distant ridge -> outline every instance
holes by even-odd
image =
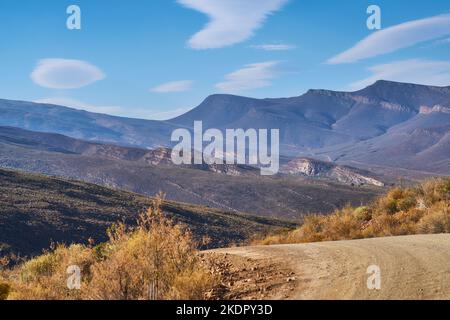
[[[90,237],[98,244],[106,240],[106,229],[114,223],[123,221],[130,225],[134,224],[139,214],[151,206],[151,198],[128,192],[110,189],[87,183],[20,172],[0,169],[0,254],[12,253],[22,255],[35,255],[50,247],[52,242],[69,244],[74,243],[87,243]],[[204,237],[208,237],[212,240],[206,247],[214,247],[225,246],[250,239],[256,233],[265,233],[282,228],[293,227],[293,223],[188,204],[166,201],[162,207],[166,215],[192,230],[196,239],[200,240]]]
[[[315,89],[297,97],[274,99],[257,99],[223,94],[209,96],[198,106],[185,114],[167,121],[155,121],[124,118],[92,113],[59,106],[16,101],[0,100],[0,126],[10,126],[36,131],[58,133],[79,139],[143,148],[171,147],[170,137],[173,130],[180,127],[190,128],[195,120],[203,121],[204,129],[211,128],[280,129],[281,155],[290,157],[307,156],[313,158],[317,157],[342,161],[350,164],[354,159],[353,155],[361,154],[367,151],[364,145],[370,144],[373,138],[382,159],[383,150],[382,141],[388,141],[396,127],[409,122],[410,132],[414,131],[413,125],[419,123],[412,120],[427,108],[450,108],[450,87],[439,87],[380,80],[364,89],[353,92],[343,92]],[[445,148],[433,145],[439,142],[430,138],[420,151],[427,149],[434,150],[424,159],[429,163],[441,162],[435,169],[410,153],[395,155],[396,160],[390,163],[387,156],[382,161],[375,164],[396,166],[407,169],[430,170],[437,173],[450,174],[450,167],[440,161],[445,155]],[[433,123],[429,121],[420,123],[420,130],[435,131]],[[446,131],[439,133],[441,140],[445,138]],[[359,162],[366,163],[362,156],[357,156]]]
[[[307,212],[328,212],[347,203],[357,203],[366,202],[383,190],[381,188],[363,187],[354,187],[329,180],[318,181],[305,177],[281,176],[261,177],[258,169],[245,166],[225,165],[189,165],[177,166],[171,162],[169,149],[161,148],[150,150],[89,142],[50,133],[39,133],[11,127],[0,127],[0,167],[14,169],[79,180],[112,188],[121,189],[152,196],[161,191],[167,194],[167,199],[218,208],[229,211],[242,211],[257,214],[261,216],[274,216],[297,219]]]

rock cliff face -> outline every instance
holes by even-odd
[[[432,107],[426,106],[421,106],[420,110],[420,114],[429,114],[434,112],[449,113],[450,113],[450,107],[446,107],[441,105],[436,105]]]
[[[238,176],[246,174],[250,174],[254,175],[259,174],[259,170],[256,168],[244,165],[222,164],[209,164],[205,163],[201,164],[193,164],[194,160],[192,156],[192,164],[181,165],[181,167],[185,168],[201,170],[233,176]],[[157,149],[148,151],[139,161],[142,161],[153,166],[164,166],[177,167],[173,163],[171,158],[172,150],[168,148],[157,148]]]
[[[304,158],[297,158],[284,165],[281,169],[282,173],[290,175],[297,175],[331,179],[345,184],[362,185],[366,185],[385,186],[382,182],[368,176],[365,176],[363,172],[357,169],[344,166],[337,165],[333,163]]]

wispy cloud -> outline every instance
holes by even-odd
[[[179,116],[187,112],[192,109],[186,108],[177,108],[175,109],[166,111],[149,113],[147,117],[148,118],[155,120],[169,120]]]
[[[450,44],[450,38],[445,38],[447,39],[442,39],[435,41],[434,45],[435,44],[437,45],[446,44]]]
[[[178,116],[190,110],[189,108],[176,108],[165,111],[156,111],[152,108],[128,108],[121,106],[103,106],[86,103],[70,97],[49,97],[36,100],[34,102],[38,103],[58,105],[91,112],[126,117],[155,120],[167,120]]]
[[[47,97],[49,98],[44,98],[36,100],[33,102],[45,104],[50,104],[69,107],[74,109],[83,110],[96,113],[113,114],[119,114],[125,111],[125,108],[118,106],[98,106],[82,102],[78,100],[68,97]]]
[[[389,63],[376,65],[369,68],[373,75],[365,79],[355,82],[350,85],[350,89],[357,90],[372,84],[378,80],[388,80],[392,81],[414,83],[439,86],[450,86],[450,61],[441,61],[417,59],[410,59],[408,60],[397,61]]]
[[[373,33],[358,43],[353,47],[342,53],[328,60],[329,64],[353,63],[361,60],[396,51],[400,49],[409,47],[422,42],[432,40],[450,34],[450,14],[446,14],[408,22],[393,26]]]
[[[226,75],[226,81],[216,84],[216,88],[224,92],[231,93],[259,88],[266,87],[271,85],[271,80],[277,77],[278,73],[277,67],[280,63],[280,61],[270,61],[266,62],[249,64],[238,70]]]
[[[290,0],[186,0],[177,0],[180,4],[208,15],[210,19],[209,23],[199,32],[192,36],[188,43],[191,48],[198,49],[203,49],[220,48],[236,44],[244,41],[253,36],[254,32],[263,25],[267,17],[274,12],[278,10]]]
[[[105,78],[105,74],[97,67],[85,61],[64,59],[44,59],[39,61],[36,67],[33,71],[30,76],[33,81],[42,87],[54,89],[75,89],[83,87]]]
[[[162,84],[157,86],[150,89],[151,92],[160,93],[165,93],[182,92],[190,90],[192,87],[194,82],[191,80],[182,80],[180,81],[175,81]]]
[[[281,51],[292,50],[296,48],[296,46],[295,45],[285,44],[264,44],[260,45],[255,45],[251,46],[252,48],[257,49],[268,51]]]

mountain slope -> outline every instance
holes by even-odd
[[[139,213],[151,206],[151,198],[128,192],[110,189],[91,184],[0,169],[0,249],[0,253],[11,252],[24,255],[40,253],[42,249],[48,248],[52,241],[68,243],[77,242],[86,243],[91,236],[97,243],[105,240],[106,230],[112,223],[124,221],[128,224],[134,224]],[[211,238],[210,247],[225,246],[248,239],[258,233],[263,233],[279,228],[293,227],[293,224],[264,218],[176,202],[166,201],[162,209],[175,220],[191,228],[198,240],[205,236]]]
[[[203,120],[204,128],[269,128],[280,129],[282,154],[291,154],[297,150],[303,151],[341,144],[346,144],[373,138],[383,134],[390,128],[416,116],[422,106],[450,105],[450,88],[426,86],[385,81],[380,81],[362,90],[354,92],[338,92],[327,90],[311,90],[299,97],[283,99],[265,99],[259,100],[232,96],[216,95],[210,97],[196,109],[169,121],[173,123],[185,126],[192,125],[193,120]]]
[[[12,127],[0,127],[0,141],[7,144],[26,147],[35,150],[68,154],[76,154],[84,156],[114,160],[134,161],[138,165],[148,165],[169,166],[174,167],[171,157],[171,149],[161,147],[153,150],[143,149],[132,147],[124,147],[117,145],[91,142],[72,138],[59,134],[45,133],[35,132]],[[209,165],[204,163],[200,165],[182,165],[179,167],[222,173],[231,175],[250,174],[256,175],[260,173],[258,169],[243,165]]]
[[[36,133],[14,128],[0,128],[0,167],[16,169],[75,179],[152,196],[160,191],[165,192],[169,200],[205,205],[226,210],[234,210],[248,212],[264,216],[278,216],[293,219],[297,219],[307,212],[329,212],[348,203],[356,204],[365,203],[381,192],[381,188],[347,186],[323,180],[318,181],[302,177],[261,177],[258,172],[250,169],[230,166],[226,167],[180,167],[171,165],[167,160],[167,154],[164,149],[153,151],[140,149],[98,144],[77,140],[54,134]]]
[[[385,81],[379,81],[371,86],[357,92],[338,92],[326,90],[311,90],[299,97],[280,99],[255,99],[229,95],[212,95],[197,107],[183,115],[167,121],[153,121],[123,118],[87,112],[58,106],[15,101],[0,100],[0,125],[18,127],[36,131],[60,133],[68,136],[91,141],[101,141],[119,144],[153,148],[161,145],[170,146],[170,132],[179,127],[191,128],[195,120],[202,120],[205,128],[279,128],[281,132],[282,151],[288,152],[290,147],[310,149],[376,137],[384,133],[390,128],[417,115],[421,106],[450,105],[450,87],[437,87],[398,83]]]
[[[326,159],[340,157],[344,155],[336,155],[335,151],[351,149],[355,151],[346,152],[349,161],[367,161],[362,158],[352,159],[353,153],[360,154],[365,152],[364,142],[371,144],[390,142],[389,138],[371,141],[383,136],[388,137],[397,126],[407,123],[413,131],[415,125],[425,131],[434,126],[433,122],[414,122],[415,117],[422,115],[421,111],[450,108],[450,87],[438,87],[383,81],[379,81],[366,88],[355,92],[339,92],[327,90],[311,90],[299,97],[276,99],[255,99],[230,95],[212,95],[197,107],[183,115],[167,121],[153,121],[123,118],[91,113],[58,106],[5,100],[0,100],[0,126],[12,126],[36,131],[58,133],[85,140],[105,142],[120,145],[154,149],[161,146],[169,148],[174,145],[170,141],[172,131],[177,128],[191,129],[195,120],[202,121],[204,129],[215,128],[222,130],[228,129],[280,129],[280,149],[281,155],[296,157],[303,156],[312,158],[321,157]],[[435,140],[423,141],[422,149],[433,149],[425,158],[434,165],[424,167],[422,158],[398,154],[398,159],[390,163],[389,156],[380,154],[384,159],[382,165],[405,168],[432,169],[432,173],[450,174],[448,167],[442,162],[446,155],[446,139],[443,135],[443,146],[434,146]],[[442,121],[448,122],[448,118],[444,117]]]
[[[61,106],[20,101],[0,100],[0,126],[9,126],[43,132],[50,132],[62,134],[70,137],[92,141],[101,141],[130,146],[156,147],[163,143],[167,143],[170,138],[170,134],[175,128],[166,122],[135,119],[111,116],[110,115],[93,113]]]
[[[334,159],[340,162],[351,164],[355,162],[390,166],[421,170],[438,173],[450,174],[450,109],[446,109],[440,110],[435,107],[435,110],[420,113],[411,119],[391,128],[386,134],[367,141],[361,142],[350,147],[328,153]]]
[[[312,159],[302,158],[295,158],[281,168],[281,172],[290,175],[298,175],[311,177],[326,178],[347,184],[358,185],[365,185],[365,184],[383,187],[384,183],[371,176],[372,173],[345,166],[340,166],[330,162],[320,161]]]

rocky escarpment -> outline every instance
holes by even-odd
[[[421,106],[420,109],[420,114],[429,114],[434,112],[449,113],[450,113],[450,108],[440,105],[436,105],[432,107],[425,106]]]
[[[365,185],[384,186],[384,183],[374,178],[364,175],[359,169],[334,164],[334,163],[305,158],[298,158],[289,162],[281,168],[281,172],[284,174],[323,178],[334,180],[343,183],[353,185]]]
[[[259,174],[259,170],[253,167],[245,165],[221,164],[208,164],[204,162],[201,164],[194,164],[194,155],[192,155],[192,159],[191,164],[184,164],[180,166],[184,168],[194,169],[212,172],[222,174],[233,176],[238,176],[246,174],[253,174],[251,175]],[[172,149],[166,148],[158,148],[153,150],[148,151],[139,161],[142,161],[153,166],[176,166],[173,162],[171,157],[172,155]]]

